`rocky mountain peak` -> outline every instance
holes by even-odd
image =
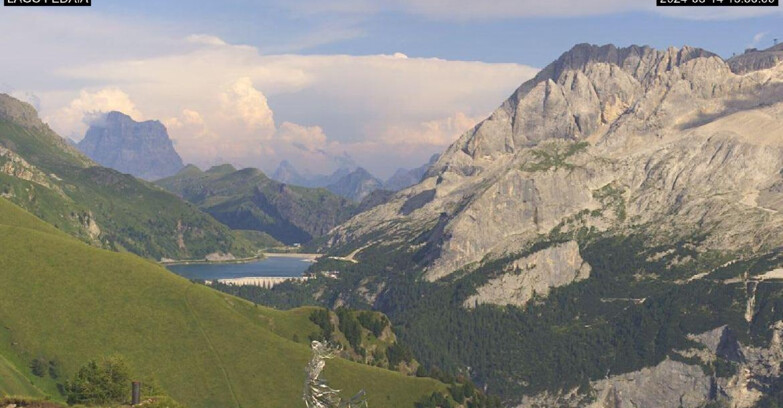
[[[531,82],[536,83],[551,79],[557,83],[567,71],[579,71],[586,72],[591,65],[598,64],[607,64],[619,67],[641,81],[654,72],[660,72],[664,70],[670,70],[674,67],[680,66],[694,59],[713,57],[718,55],[702,49],[686,46],[678,49],[673,47],[666,50],[658,50],[651,47],[634,45],[627,47],[619,48],[612,44],[601,46],[584,43],[575,46],[570,50],[561,55],[558,59],[543,69]]]
[[[372,192],[381,188],[383,183],[362,167],[359,167],[349,173],[339,178],[336,182],[330,184],[325,188],[336,194],[350,199],[356,202],[360,202]]]
[[[300,185],[304,186],[308,184],[307,180],[303,177],[295,167],[287,160],[282,160],[270,178],[287,184]]]
[[[41,120],[35,108],[28,103],[15,98],[7,94],[0,93],[0,121],[6,121],[22,127],[36,131],[27,135],[32,138],[39,138],[41,142],[55,145],[60,149],[67,153],[68,160],[79,166],[88,166],[94,164],[68,141],[57,134],[47,125]],[[17,146],[9,140],[0,140],[0,146],[5,143],[5,147],[11,150],[16,150]]]
[[[711,52],[696,48],[688,47],[659,50],[644,46],[618,48],[613,45],[600,46],[581,44],[571,49],[524,84],[487,119],[462,136],[429,171],[429,175],[440,174],[447,170],[464,176],[474,174],[485,168],[485,164],[505,156],[514,155],[545,140],[575,140],[598,139],[628,113],[647,115],[643,120],[649,125],[662,122],[669,113],[680,114],[657,108],[674,102],[676,98],[688,98],[688,93],[702,97],[712,97],[731,90],[724,86],[731,72],[726,62]]]
[[[158,121],[137,122],[124,113],[113,111],[104,115],[92,123],[83,140],[78,143],[78,148],[101,165],[148,180],[155,180],[175,174],[184,167],[181,157],[176,152],[164,125]]]
[[[750,72],[772,68],[779,64],[783,61],[783,44],[779,44],[764,50],[758,50],[754,48],[746,50],[743,54],[733,57],[727,61],[733,72],[737,74],[744,74]]]
[[[0,119],[11,121],[21,126],[26,127],[37,128],[45,126],[38,117],[38,113],[32,105],[14,98],[7,94],[0,93]]]
[[[778,182],[783,159],[780,124],[783,117],[783,69],[775,68],[736,75],[724,60],[707,51],[689,47],[658,50],[651,48],[578,45],[523,85],[489,117],[461,136],[428,171],[421,183],[397,195],[389,202],[353,219],[345,228],[360,234],[400,222],[433,227],[438,231],[429,240],[428,277],[434,280],[488,256],[517,251],[523,244],[581,212],[604,211],[611,202],[624,203],[622,212],[607,211],[608,219],[596,221],[595,228],[610,228],[631,219],[680,230],[693,225],[723,225],[722,233],[707,244],[713,248],[738,247],[751,244],[778,245],[760,230],[747,229],[748,221],[719,216],[724,199],[762,218],[777,214],[777,191],[769,190]],[[764,222],[765,228],[775,229],[775,222]],[[728,153],[730,160],[714,160]],[[712,191],[721,191],[720,199],[713,197]]]

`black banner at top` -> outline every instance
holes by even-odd
[[[34,6],[42,7],[47,6],[51,7],[70,6],[87,6],[87,7],[91,6],[91,0],[4,0],[4,6],[36,7]]]
[[[779,5],[779,0],[655,0],[657,6],[693,6],[716,7],[724,6],[731,7],[739,6],[756,7],[775,7]]]

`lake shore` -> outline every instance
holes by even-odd
[[[314,261],[323,254],[305,253],[281,253],[267,252],[253,257],[233,259],[219,260],[208,260],[204,259],[198,260],[176,260],[166,259],[158,261],[159,264],[164,266],[183,265],[196,265],[201,264],[208,265],[231,264],[239,264],[255,262],[268,258],[276,257],[281,258],[296,258]]]
[[[179,260],[165,259],[158,261],[159,264],[164,266],[181,265],[212,264],[236,264],[249,263],[265,259],[267,257],[263,254],[253,257],[233,259],[219,260],[208,260],[204,259],[198,260]]]
[[[310,260],[314,260],[323,255],[322,254],[308,253],[278,253],[268,252],[263,254],[263,256],[269,258],[273,257],[296,258],[306,259]]]

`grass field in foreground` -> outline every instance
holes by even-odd
[[[192,408],[267,407],[302,407],[301,394],[304,376],[303,369],[309,357],[309,345],[292,342],[293,333],[303,340],[317,327],[308,321],[306,311],[283,312],[261,307],[190,282],[151,262],[135,256],[96,249],[64,235],[0,198],[0,325],[7,331],[8,343],[0,345],[0,353],[7,354],[0,362],[0,370],[16,371],[30,380],[33,376],[25,363],[38,356],[60,359],[66,377],[87,360],[115,354],[124,355],[138,378],[155,380],[172,396]],[[444,385],[433,380],[407,377],[397,373],[337,359],[329,362],[326,372],[329,383],[350,395],[362,388],[366,390],[373,408],[412,407],[415,401],[436,390],[445,389]],[[0,375],[0,390],[15,394],[33,392],[18,375]],[[39,389],[52,390],[54,384],[43,384]]]

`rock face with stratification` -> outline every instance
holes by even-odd
[[[176,151],[164,125],[157,121],[137,122],[127,115],[116,111],[108,113],[101,118],[93,122],[82,141],[78,142],[78,148],[93,160],[102,165],[147,180],[155,180],[170,176],[175,174],[184,167],[182,160]]]
[[[779,64],[783,59],[783,44],[778,44],[766,50],[749,49],[744,54],[733,57],[727,61],[733,72],[740,74],[759,70],[772,68]]]
[[[771,326],[771,340],[766,348],[743,345],[725,325],[700,334],[689,336],[699,347],[688,350],[677,350],[679,356],[691,358],[692,364],[668,359],[655,366],[619,375],[611,375],[604,379],[591,382],[592,396],[574,390],[557,394],[546,393],[524,398],[517,408],[534,408],[555,406],[597,408],[647,408],[670,407],[698,408],[710,403],[719,406],[738,408],[751,408],[756,406],[764,394],[781,375],[780,363],[783,358],[783,320]],[[732,374],[709,374],[704,368],[714,367],[718,359],[736,365]]]
[[[469,308],[481,304],[511,305],[524,306],[535,296],[546,297],[551,288],[563,286],[589,278],[591,267],[580,256],[578,244],[574,241],[569,241],[537,252],[512,263],[502,275],[491,280],[477,289],[477,293],[466,300],[463,305]]]
[[[429,169],[421,182],[394,195],[388,202],[356,216],[330,232],[323,247],[333,256],[378,263],[378,255],[394,254],[394,261],[364,269],[364,279],[382,288],[372,306],[402,313],[405,325],[424,352],[434,351],[426,345],[442,341],[454,359],[509,397],[511,407],[702,407],[711,402],[733,407],[752,407],[780,386],[781,338],[778,288],[760,277],[766,263],[772,272],[783,263],[779,250],[783,245],[783,65],[773,58],[776,49],[727,62],[709,51],[688,47],[661,50],[637,46],[623,48],[582,44],[574,47],[517,89],[496,111],[453,143]],[[427,292],[406,298],[394,297],[406,289],[381,287],[397,275],[428,281]],[[576,368],[583,381],[578,389],[564,390],[557,372]],[[742,344],[724,331],[702,333],[723,324],[746,336]],[[716,296],[715,304],[689,304],[688,299],[705,293]],[[447,341],[453,331],[473,340],[458,344]],[[424,328],[440,327],[441,337],[428,337]],[[688,333],[701,346],[686,350]],[[486,368],[477,368],[489,354],[495,357]],[[621,355],[646,356],[630,364]],[[691,328],[675,335],[667,325],[680,331],[687,321]],[[412,306],[424,316],[403,313]],[[720,312],[711,308],[726,300]],[[647,332],[652,321],[661,323]]]
[[[388,203],[356,217],[333,232],[329,244],[334,248],[379,232],[408,243],[410,237],[436,231],[427,242],[430,252],[426,257],[426,279],[438,280],[471,263],[518,252],[535,238],[559,228],[567,230],[574,221],[599,230],[645,224],[652,235],[676,236],[691,233],[695,225],[710,225],[712,232],[703,245],[712,249],[768,248],[783,244],[783,175],[783,70],[780,65],[739,75],[717,55],[695,48],[659,50],[635,46],[623,48],[582,44],[572,49],[519,88],[499,109],[453,144],[428,171],[421,183],[399,194]]]

